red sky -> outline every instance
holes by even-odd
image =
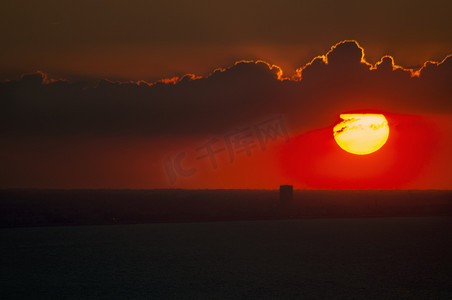
[[[206,142],[209,138],[183,138],[174,140],[138,138],[68,139],[64,140],[29,139],[20,143],[3,144],[2,152],[4,172],[2,178],[3,187],[90,188],[257,188],[262,189],[277,188],[279,184],[292,184],[297,188],[380,188],[451,189],[452,161],[450,154],[452,147],[452,128],[451,115],[426,115],[422,116],[404,115],[393,115],[390,122],[391,128],[390,138],[383,148],[373,154],[361,156],[346,153],[335,144],[331,126],[311,130],[297,134],[291,134],[289,143],[280,137],[268,144],[264,152],[259,146],[253,148],[249,157],[246,152],[236,153],[232,163],[227,151],[216,153],[217,169],[213,167],[208,158],[199,158],[206,152],[196,149]],[[181,165],[184,169],[196,168],[196,172],[186,177],[175,171],[176,179],[173,183],[168,176],[164,159],[168,157],[174,158],[181,152],[187,152]],[[218,136],[215,150],[225,145],[223,136]],[[400,128],[393,128],[398,120]]]

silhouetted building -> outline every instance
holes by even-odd
[[[292,201],[293,199],[293,186],[291,185],[281,185],[280,188],[280,202],[283,203],[287,203]]]

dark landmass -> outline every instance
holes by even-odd
[[[363,190],[359,191],[295,191],[292,199],[280,200],[280,190],[2,190],[0,194],[0,270],[0,288],[2,299],[451,299],[452,263],[452,191]],[[133,225],[99,226],[95,225],[129,224]]]
[[[55,190],[11,189],[0,191],[0,227],[82,225],[123,224],[169,222],[229,221],[238,220],[264,220],[314,218],[387,217],[436,216],[452,216],[452,191],[426,190],[295,190],[292,201],[280,201],[279,190]]]
[[[0,283],[1,299],[170,299],[382,299],[452,299],[452,217],[410,217],[406,218],[335,218],[288,220],[136,224],[104,226],[64,226],[16,228],[4,228],[0,230]]]

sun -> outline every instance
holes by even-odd
[[[389,136],[389,129],[388,122],[384,115],[380,114],[341,114],[340,117],[343,121],[334,126],[333,130],[334,138],[338,145],[344,150],[350,153],[360,155],[366,155],[374,152],[380,149],[386,142]]]

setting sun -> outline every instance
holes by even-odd
[[[364,155],[372,153],[380,149],[387,141],[389,134],[389,128],[387,120],[383,114],[341,114],[340,117],[343,121],[334,126],[334,138],[338,145],[344,150],[350,153],[360,155]]]

